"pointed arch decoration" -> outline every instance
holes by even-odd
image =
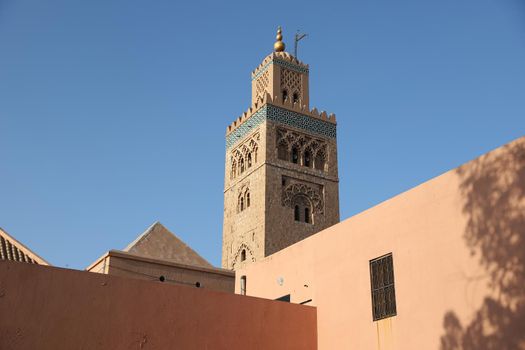
[[[235,178],[254,166],[258,161],[258,145],[260,138],[260,132],[256,132],[247,139],[247,140],[237,147],[231,151],[230,156],[230,160],[232,169],[231,174],[231,179]]]
[[[327,152],[328,146],[327,141],[294,131],[278,127],[276,134],[276,150],[278,159],[291,162],[300,165],[318,170],[325,171],[327,162]]]
[[[302,196],[307,198],[311,202],[312,208],[312,213],[324,214],[324,204],[322,196],[319,190],[312,187],[306,184],[298,183],[293,183],[284,188],[282,194],[282,205],[289,207],[293,209],[296,202],[296,197]]]
[[[232,265],[233,268],[235,268],[236,264],[241,262],[241,255],[244,251],[245,256],[245,260],[243,261],[247,261],[256,262],[255,257],[253,252],[251,248],[245,243],[241,243],[241,244],[238,249],[233,258]]]

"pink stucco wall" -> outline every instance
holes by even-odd
[[[525,349],[525,138],[522,138],[361,213],[237,272],[236,289],[238,293],[240,276],[247,275],[247,294],[272,299],[291,293],[292,303],[299,303],[312,299],[308,304],[318,307],[318,342],[320,350],[343,349],[439,349],[443,350],[498,349]],[[375,322],[372,318],[369,260],[393,252],[397,306],[397,316]]]
[[[194,288],[58,268],[46,267],[14,262],[0,261],[0,350],[37,350],[106,349],[110,350],[127,349],[228,349],[281,349],[316,350],[316,313],[315,308]]]

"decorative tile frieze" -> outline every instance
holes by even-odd
[[[276,122],[310,132],[322,136],[332,138],[336,138],[336,125],[332,123],[321,120],[276,106],[268,105],[267,114],[267,119]]]
[[[266,120],[267,108],[270,105],[265,105],[256,112],[247,120],[243,123],[226,137],[226,148],[228,149],[239,141],[241,141],[246,135],[248,133],[254,130],[255,127],[259,125]]]
[[[300,73],[304,73],[308,74],[309,73],[309,69],[303,66],[298,65],[284,60],[278,59],[274,59],[273,62],[281,66]]]
[[[307,131],[311,133],[330,138],[336,138],[336,125],[332,123],[314,118],[310,116],[305,115],[269,104],[265,104],[247,120],[246,120],[226,137],[226,148],[228,149],[244,138],[249,132],[253,131],[255,127],[267,120]]]

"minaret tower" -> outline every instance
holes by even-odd
[[[226,134],[226,161],[224,201],[223,245],[222,268],[233,269],[265,257],[339,222],[338,174],[337,161],[336,125],[335,115],[309,108],[309,67],[285,51],[281,30],[279,26],[273,52],[252,72],[252,103],[250,108],[228,126]]]

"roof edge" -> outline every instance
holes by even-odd
[[[187,269],[218,274],[230,276],[236,276],[234,271],[216,267],[210,264],[210,267],[206,267],[193,265],[189,265],[176,262],[168,260],[158,259],[148,257],[134,254],[127,252],[119,250],[110,250],[100,258],[96,262],[102,261],[101,260],[106,257],[118,257],[126,259],[138,260],[146,262],[155,263],[161,265],[180,267]]]
[[[129,248],[130,249],[137,244],[144,238],[148,235],[157,224],[161,224],[160,221],[157,220],[152,224],[141,234],[137,237],[122,250],[123,251],[128,252]]]
[[[23,252],[29,256],[39,264],[44,265],[52,266],[49,262],[44,259],[30,249],[22,243],[9,234],[8,235],[7,231],[0,227],[0,234],[1,234],[5,235],[8,239],[16,243],[17,247],[23,251]]]

